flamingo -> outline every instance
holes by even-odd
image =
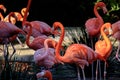
[[[55,63],[59,63],[56,59],[54,52],[55,54],[55,47],[54,48],[50,48],[50,42],[53,46],[56,46],[56,44],[54,40],[49,38],[45,40],[44,43],[44,47],[35,51],[34,56],[34,60],[37,65],[42,66],[48,69],[50,69]]]
[[[19,28],[13,24],[8,22],[2,21],[0,21],[0,32],[1,36],[0,34],[0,39],[2,39],[2,44],[4,45],[3,49],[4,47],[3,51],[4,50],[5,66],[4,68],[6,69],[3,69],[7,71],[6,72],[10,72],[11,70],[10,71],[10,66],[8,60],[9,55],[8,46],[7,44],[10,42],[9,38],[14,36],[20,33],[25,34],[24,31]],[[11,59],[11,58],[15,52],[14,50],[11,56],[10,57],[10,61]],[[7,74],[9,73],[5,73]]]
[[[44,47],[44,42],[48,37],[44,35],[33,38],[35,39],[31,41],[33,42],[30,42],[30,38],[32,31],[32,27],[30,23],[29,22],[25,22],[24,25],[24,27],[29,27],[29,32],[27,36],[26,34],[26,43],[28,47],[34,50],[36,50]],[[48,46],[52,47],[54,46],[50,45]],[[56,44],[58,43],[56,42],[55,42]]]
[[[0,4],[0,9],[4,11],[5,14],[6,10],[6,9],[4,5]],[[0,18],[2,22],[4,19],[4,18],[1,12],[0,13]],[[1,42],[2,42],[1,38],[0,41]],[[0,50],[2,50],[1,48]]]
[[[107,13],[108,11],[106,7],[106,4],[103,2],[97,2],[94,6],[94,10],[93,10],[96,17],[88,19],[85,23],[85,26],[89,36],[90,36],[91,40],[90,38],[92,46],[92,49],[94,44],[93,43],[93,38],[98,37],[99,37],[100,33],[100,29],[101,27],[104,23],[103,19],[102,18],[98,12],[97,9],[100,8],[103,10],[103,13]],[[94,62],[92,65],[92,78],[94,77],[93,74],[94,70],[93,72],[93,68]],[[92,79],[92,80],[93,80],[94,79]]]
[[[24,31],[19,28],[13,24],[12,24],[8,22],[0,21],[0,32],[1,36],[0,34],[0,39],[2,39],[2,43],[4,44],[8,44],[6,43],[10,42],[11,39],[10,38],[14,36],[15,36],[20,33],[25,34]]]
[[[38,79],[44,77],[48,79],[49,80],[53,80],[52,77],[52,73],[48,70],[42,70],[42,71],[36,74],[36,75]]]
[[[96,17],[95,18],[91,18],[86,21],[85,26],[88,33],[90,37],[95,37],[99,35],[100,34],[100,30],[101,26],[105,23],[104,22],[102,18],[99,14],[97,10],[98,7],[103,9],[103,12],[106,13],[109,11],[107,9],[105,3],[101,2],[99,2],[95,4],[94,9],[94,13]]]
[[[70,64],[74,63],[80,67],[81,67],[83,75],[83,79],[85,80],[84,68],[86,64],[88,67],[89,63],[91,63],[96,60],[98,59],[105,60],[100,58],[102,58],[102,57],[96,53],[95,52],[94,50],[87,46],[83,44],[73,44],[71,45],[67,48],[65,53],[64,56],[61,56],[60,53],[60,47],[62,43],[64,37],[65,29],[64,31],[64,26],[59,22],[54,22],[53,27],[54,25],[54,29],[60,28],[61,29],[61,33],[60,38],[56,47],[55,52],[56,58],[60,61],[64,63],[70,63]]]
[[[108,23],[103,24],[100,31],[103,38],[103,40],[98,40],[95,45],[95,52],[100,55],[106,60],[107,60],[107,59],[110,55],[112,50],[112,46],[111,42],[104,31],[106,29],[108,29],[109,34],[111,35],[112,33],[112,29],[111,25],[112,27],[111,23],[107,22]],[[106,75],[106,64],[107,64],[105,61],[104,74],[104,79]]]
[[[120,44],[120,35],[119,37],[120,33],[120,25],[119,27],[120,23],[120,20],[112,24],[113,35],[111,36],[113,37],[119,41],[118,47],[115,57],[116,57],[118,61],[120,61],[119,56]]]
[[[20,40],[17,36],[18,35],[15,35],[9,38],[10,43],[11,42],[15,40],[16,38],[17,40],[23,48],[23,46],[24,46]],[[13,24],[15,24],[13,22],[15,21],[11,20],[11,16],[14,17],[15,17],[15,20],[17,18],[15,14],[13,13],[15,12],[10,12],[8,16],[8,20],[10,21],[7,21]],[[7,22],[6,20],[5,22]],[[4,20],[3,19],[3,21],[4,21]],[[2,42],[2,39],[1,40]],[[13,47],[13,49],[14,49],[14,48]]]
[[[53,34],[57,35],[58,34],[60,33],[58,31],[54,31],[48,24],[43,21],[39,21],[35,20],[37,21],[31,21],[30,24],[32,25],[32,29],[35,29],[33,30],[31,35],[34,37],[36,37],[44,35],[49,36]],[[26,21],[28,12],[30,7],[31,1],[28,1],[27,9],[26,9],[23,20],[22,25],[23,27],[24,25],[24,24]],[[28,33],[28,30],[30,29],[26,28],[23,28],[24,31]]]

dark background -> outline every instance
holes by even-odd
[[[29,15],[27,19],[29,21],[36,20],[43,21],[49,24],[50,25],[54,24],[53,23],[53,22],[58,21],[62,22],[64,26],[79,26],[84,25],[86,20],[89,18],[94,17],[93,9],[94,5],[94,1],[95,1],[97,0],[92,0],[92,3],[91,0],[32,0],[31,6],[30,8]],[[0,0],[0,3],[5,5],[4,6],[7,8],[7,13],[3,14],[6,15],[10,12],[12,11],[16,11],[20,12],[22,8],[27,6],[27,1],[29,0]],[[102,16],[102,13],[101,14]]]

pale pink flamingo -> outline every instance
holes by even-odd
[[[103,18],[100,16],[100,14],[98,13],[98,8],[101,8],[103,10],[104,13],[107,13],[108,10],[107,11],[106,4],[104,2],[98,2],[94,5],[94,13],[96,17],[88,19],[85,24],[86,30],[87,30],[88,34],[90,36],[91,39],[90,40],[91,40],[91,45],[92,45],[92,48],[95,48],[93,47],[94,44],[93,44],[93,38],[98,38],[100,34],[100,29],[102,25],[104,24]],[[95,77],[93,76],[94,74],[93,72],[95,71],[93,69],[94,67],[93,66],[94,64],[92,64],[92,78]],[[92,80],[93,80],[93,79]]]
[[[54,80],[52,79],[52,75],[51,71],[47,70],[42,70],[42,71],[36,74],[37,78],[38,79],[44,77],[42,78],[47,78],[49,80]]]
[[[34,60],[37,65],[42,66],[49,69],[50,68],[56,63],[58,63],[58,60],[57,62],[54,52],[55,54],[56,41],[55,41],[52,39],[49,38],[45,40],[44,43],[44,47],[35,51],[34,56]],[[49,44],[50,45],[51,43],[54,47],[55,48],[50,48]]]
[[[98,59],[105,60],[103,59],[102,58],[102,57],[96,53],[95,52],[94,50],[87,46],[83,44],[73,44],[68,47],[63,57],[62,55],[61,57],[60,52],[60,47],[62,43],[64,37],[65,29],[64,31],[64,26],[59,22],[55,22],[53,25],[55,29],[60,28],[61,29],[61,33],[60,38],[59,40],[56,48],[55,51],[56,58],[60,61],[64,63],[70,63],[70,64],[74,63],[78,65],[80,67],[81,67],[83,75],[83,79],[85,80],[84,68],[86,64],[88,67],[89,63],[91,63],[96,60]]]
[[[110,23],[106,23],[102,25],[100,32],[101,32],[101,36],[103,37],[103,40],[98,40],[95,45],[95,52],[100,55],[106,60],[107,60],[107,59],[110,55],[112,50],[112,46],[111,42],[104,31],[105,29],[108,30],[109,33],[107,33],[111,35],[112,33],[112,25]],[[104,74],[104,79],[106,76],[106,63],[105,61]],[[98,63],[98,62],[97,61],[97,63]],[[100,75],[100,77],[101,77],[101,76]]]

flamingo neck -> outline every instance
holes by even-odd
[[[4,21],[4,18],[2,14],[0,13],[1,22],[2,21]]]
[[[111,47],[112,49],[111,44],[111,43],[109,39],[105,33],[104,30],[105,26],[104,25],[101,29],[101,35],[102,35],[105,42],[107,46],[106,49],[106,53],[110,53],[108,52],[111,51]]]
[[[61,47],[64,36],[65,33],[64,28],[63,26],[59,26],[61,30],[61,33],[60,38],[57,45],[56,50],[56,55],[57,59],[62,60],[60,61],[65,61],[63,59],[64,55],[63,58],[60,54],[60,47]]]
[[[25,25],[30,27],[28,34],[26,38],[26,43],[30,48],[30,37],[32,33],[32,27],[30,23]]]
[[[44,44],[45,49],[48,50],[49,41],[50,42],[53,40],[49,39],[45,39]]]
[[[22,25],[23,27],[27,18],[27,14],[29,10],[31,3],[32,0],[28,0],[27,8],[24,15]]]
[[[15,12],[10,12],[8,16],[8,21],[13,24],[15,24],[15,22],[17,19],[14,13]],[[13,16],[15,17],[15,21],[10,21],[12,20],[11,17],[12,16]]]
[[[103,19],[102,18],[99,14],[97,9],[98,7],[102,8],[98,5],[100,4],[94,6],[94,12],[95,16],[99,19],[102,24],[104,23]]]

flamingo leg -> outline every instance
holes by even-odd
[[[85,75],[84,69],[82,69],[83,79],[84,80],[86,80]]]
[[[23,43],[22,43],[18,37],[16,37],[17,40],[22,47],[24,47]]]
[[[100,80],[102,80],[101,77],[101,67],[100,60],[98,60],[99,70],[99,76]]]
[[[98,79],[98,73],[99,71],[99,77],[100,79],[98,80],[102,80],[101,77],[101,69],[100,60],[97,60],[96,69],[96,80]],[[100,70],[98,70],[98,69],[99,69]]]
[[[98,65],[99,61],[97,59],[96,70],[96,80],[97,80],[98,76]]]
[[[14,44],[10,43],[13,49],[13,51],[10,57],[10,61],[12,57],[16,51],[16,50],[13,45]]]
[[[116,57],[119,62],[120,62],[119,53],[120,48],[120,44],[119,42],[118,48],[116,53]]]
[[[106,67],[106,61],[104,64],[104,80],[106,80],[106,72],[107,74]]]
[[[76,65],[77,69],[78,80],[81,80],[80,75],[80,71],[78,65],[77,67]]]
[[[94,80],[94,63],[93,61],[91,65],[92,71],[92,80]],[[91,40],[92,50],[93,48],[93,38],[89,39]]]

